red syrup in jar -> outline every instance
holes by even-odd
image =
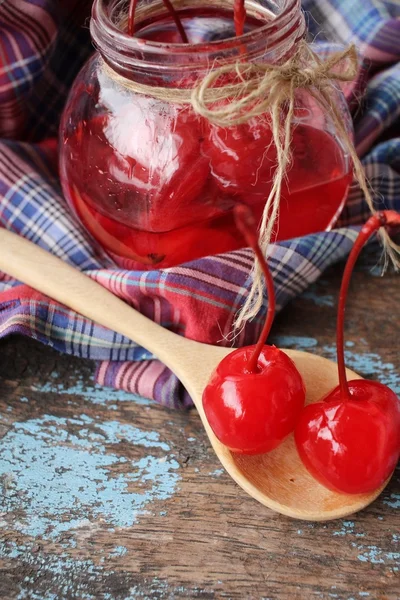
[[[260,221],[270,187],[277,156],[273,147],[268,115],[256,118],[243,125],[226,129],[213,126],[196,115],[187,107],[164,104],[157,114],[157,100],[137,95],[116,110],[98,115],[88,121],[82,120],[73,127],[64,126],[63,142],[69,159],[62,162],[61,175],[64,190],[85,227],[122,267],[140,269],[165,268],[201,257],[240,248],[246,245],[235,225],[233,209],[237,202],[246,203],[251,207],[256,219]],[[352,177],[338,143],[329,133],[304,124],[293,124],[293,159],[282,193],[280,215],[275,239],[280,240],[324,230],[334,222],[344,203]],[[191,44],[235,37],[235,28],[232,12],[194,9],[180,11],[179,16]],[[175,24],[169,16],[159,20],[141,24],[134,36],[165,43],[182,43]],[[244,32],[250,31],[261,25],[254,19],[247,17]]]

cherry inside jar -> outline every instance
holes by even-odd
[[[220,127],[197,115],[190,105],[138,93],[130,82],[165,88],[192,88],[215,61],[253,60],[275,62],[289,58],[304,35],[304,23],[298,0],[281,0],[247,15],[243,36],[236,38],[233,11],[206,4],[202,7],[191,1],[190,7],[177,11],[190,43],[182,44],[174,22],[160,4],[152,16],[137,21],[134,39],[124,34],[124,23],[112,21],[117,1],[95,0],[91,25],[92,35],[98,50],[81,71],[71,91],[64,113],[61,129],[61,177],[64,192],[84,226],[121,266],[142,269],[170,267],[203,256],[225,252],[245,246],[245,242],[236,229],[233,208],[238,203],[248,204],[259,221],[270,191],[277,158],[272,137],[270,115],[266,113],[238,126]],[[288,239],[332,227],[344,203],[352,178],[350,162],[328,116],[306,91],[299,90],[292,127],[292,160],[282,191],[279,220],[274,239]],[[337,93],[344,118],[349,122],[343,98]]]

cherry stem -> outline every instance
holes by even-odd
[[[344,325],[345,307],[350,280],[357,259],[363,247],[370,237],[383,226],[396,227],[400,227],[400,214],[390,210],[374,213],[363,226],[354,244],[347,261],[343,275],[339,297],[336,338],[337,336],[337,357],[339,380],[341,392],[341,396],[343,400],[350,400],[351,398],[346,375],[345,359],[344,354]]]
[[[244,30],[244,26],[246,18],[245,0],[234,0],[234,17],[235,33],[237,37],[243,35]]]
[[[129,7],[128,18],[128,35],[133,36],[134,34],[135,29],[135,25],[134,18],[136,10],[138,0],[131,0]]]
[[[187,36],[181,21],[177,13],[170,0],[163,0],[164,4],[174,21],[183,43],[189,43]],[[128,35],[133,36],[135,31],[135,23],[134,19],[138,0],[131,0],[129,8],[128,17]]]
[[[268,308],[265,323],[255,348],[247,364],[247,368],[248,372],[255,373],[259,371],[258,362],[259,357],[268,337],[274,320],[276,304],[273,278],[258,242],[258,235],[256,223],[252,212],[248,206],[242,204],[235,206],[234,211],[236,226],[254,252],[261,266],[266,282],[268,298]]]

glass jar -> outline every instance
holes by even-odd
[[[128,3],[120,0],[94,0],[90,33],[97,50],[80,72],[70,92],[61,124],[60,169],[64,194],[85,227],[122,267],[144,269],[169,267],[203,256],[221,253],[244,246],[244,241],[235,228],[232,209],[238,201],[248,204],[260,220],[269,193],[276,162],[276,152],[272,139],[269,114],[261,115],[240,126],[219,127],[198,116],[190,105],[177,103],[169,97],[161,99],[136,90],[141,84],[165,89],[190,89],[205,76],[211,66],[243,61],[281,64],[293,55],[306,31],[299,0],[251,0],[246,2],[247,16],[244,34],[235,38],[231,0],[175,0],[174,4],[189,38],[189,44],[182,44],[161,0],[138,0],[135,38],[125,34]],[[276,239],[287,239],[330,228],[343,206],[352,178],[350,160],[330,118],[306,90],[297,90],[295,115],[292,124],[292,161],[283,186]],[[332,99],[341,107],[346,124],[350,127],[350,119],[342,93],[338,89]]]

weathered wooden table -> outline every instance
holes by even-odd
[[[320,524],[290,520],[257,504],[238,488],[220,466],[208,444],[196,413],[171,412],[125,393],[92,386],[93,363],[61,355],[24,338],[5,339],[0,345],[0,461],[2,476],[0,516],[0,598],[8,599],[56,600],[66,598],[117,600],[140,599],[211,598],[294,600],[323,599],[356,600],[398,600],[400,596],[400,473],[398,469],[385,493],[366,510],[350,519]],[[354,276],[346,327],[348,365],[367,377],[377,377],[400,393],[400,279],[391,274],[383,279],[369,274],[367,258]],[[304,349],[334,359],[335,306],[341,271],[337,266],[279,317],[274,330],[275,341],[283,346]]]

